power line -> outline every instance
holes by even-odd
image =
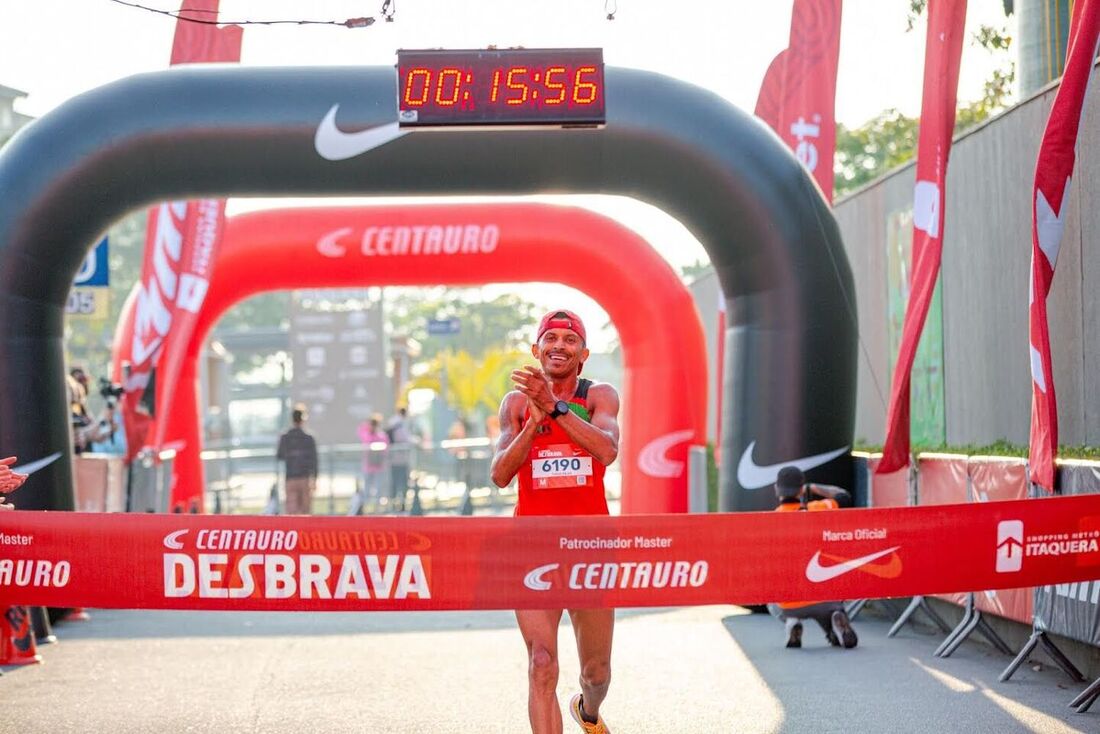
[[[170,17],[182,21],[208,25],[331,25],[352,28],[368,27],[376,22],[374,17],[365,17],[349,18],[343,21],[327,20],[254,20],[232,21],[191,17],[186,14],[199,14],[218,15],[217,11],[183,7],[178,11],[173,11],[150,7],[125,0],[110,0],[110,2],[145,11]],[[392,8],[386,16],[388,22],[392,21],[394,13]]]

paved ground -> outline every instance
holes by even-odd
[[[0,681],[0,732],[245,732],[493,733],[526,732],[523,647],[510,613],[318,614],[211,613],[92,610],[92,621],[58,626],[59,644],[43,647],[44,665],[5,669]],[[862,616],[857,622],[862,644],[852,652],[827,648],[816,630],[810,630],[803,650],[783,650],[779,622],[732,606],[619,611],[612,690],[603,712],[613,732],[809,732],[813,734],[899,732],[1095,732],[1100,730],[1100,712],[1078,715],[1065,705],[1081,688],[1045,664],[1040,672],[1026,667],[1005,685],[995,680],[1007,659],[969,642],[947,661],[931,657],[939,638],[909,630],[893,640],[885,638],[886,623]],[[560,699],[564,704],[575,690],[577,668],[568,627],[563,624]]]

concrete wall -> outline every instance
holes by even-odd
[[[1031,246],[1031,196],[1036,155],[1056,89],[1052,87],[955,141],[949,164],[946,193],[942,279],[946,440],[951,444],[988,443],[1002,438],[1026,445],[1029,431],[1031,386],[1028,351],[1028,282]],[[1058,406],[1061,444],[1100,444],[1100,319],[1100,199],[1100,95],[1092,94],[1086,103],[1061,252],[1049,305]],[[856,281],[861,337],[856,437],[881,443],[890,381],[887,311],[886,231],[889,214],[911,207],[914,165],[899,169],[837,204],[835,210]]]

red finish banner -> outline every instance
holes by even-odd
[[[926,507],[854,510],[832,512],[501,518],[393,518],[82,514],[15,511],[0,515],[0,607],[14,604],[114,608],[310,611],[632,607],[724,603],[759,603],[788,598],[878,598],[1071,582],[1100,577],[1100,496]]]
[[[929,0],[922,106],[920,121],[914,197],[912,254],[910,291],[903,322],[902,335],[894,371],[887,417],[887,432],[879,472],[889,473],[908,465],[910,448],[910,399],[911,371],[940,270],[943,240],[944,196],[947,168],[956,116],[957,91],[967,4],[964,0]]]

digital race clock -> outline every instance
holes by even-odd
[[[605,123],[605,96],[602,49],[507,49],[499,50],[398,50],[398,120],[402,127],[428,126],[544,125],[549,126],[596,126]]]

